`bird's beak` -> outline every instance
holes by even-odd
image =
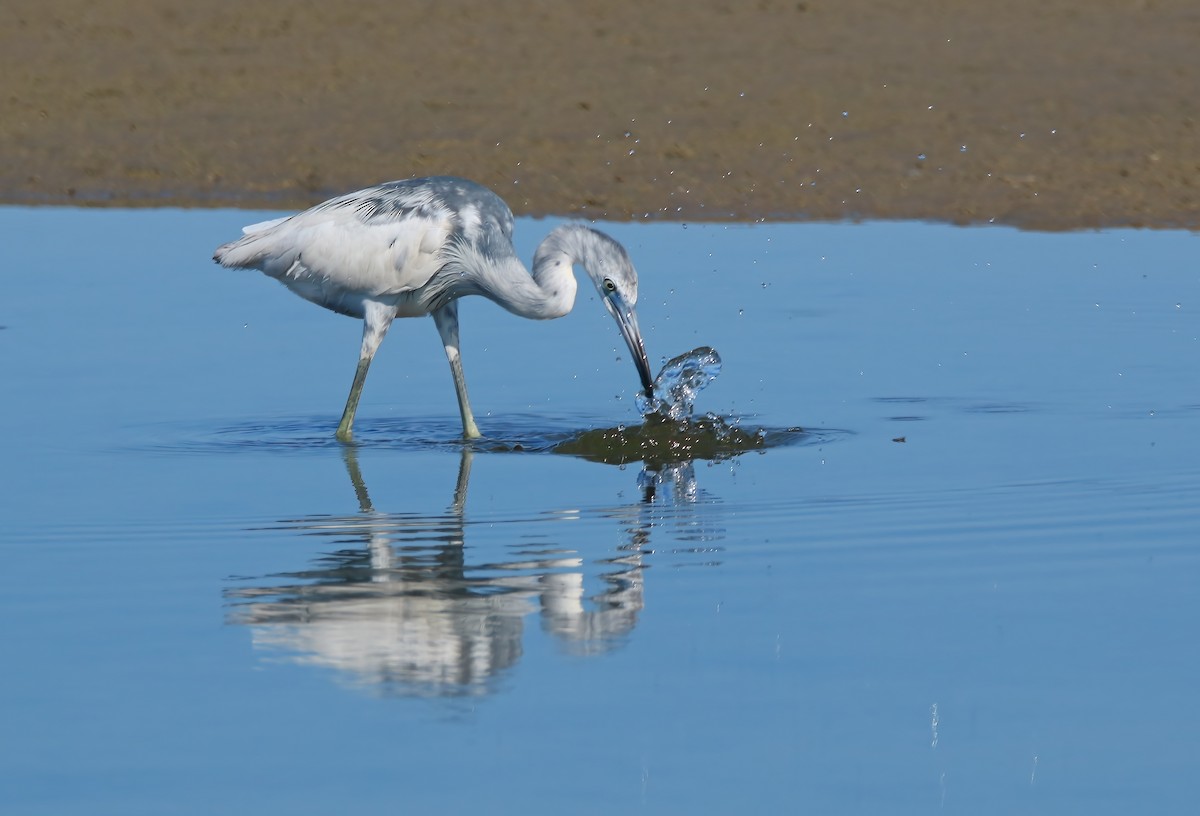
[[[652,396],[654,382],[635,311],[622,297],[614,293],[604,298],[605,304],[617,323],[620,331],[631,352],[644,392],[648,397]]]

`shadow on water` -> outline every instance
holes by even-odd
[[[801,435],[735,432],[718,420],[728,438],[720,445],[703,437],[718,426],[708,419],[695,425],[586,431],[557,443],[553,434],[522,442],[484,440],[480,444],[457,442],[461,460],[449,507],[436,514],[382,512],[375,507],[357,458],[360,445],[343,447],[342,459],[360,510],[349,516],[315,515],[281,521],[268,528],[317,537],[335,545],[304,570],[242,580],[225,590],[230,623],[251,627],[256,646],[290,655],[295,662],[335,669],[349,683],[388,696],[476,696],[489,693],[522,655],[526,619],[536,614],[542,629],[572,654],[599,655],[620,646],[636,626],[643,603],[644,562],[656,534],[681,542],[686,552],[716,553],[725,533],[713,508],[720,501],[698,486],[693,459],[724,459],[749,450],[761,450],[781,438],[795,442]],[[586,520],[619,526],[624,542],[610,555],[593,559],[567,544],[514,545],[499,557],[471,559],[472,523],[465,513],[472,463],[480,451],[540,449],[607,462],[631,462],[637,440],[651,440],[637,478],[637,502],[589,511],[544,510],[533,519],[508,519],[522,524]]]

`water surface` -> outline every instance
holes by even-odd
[[[0,807],[20,814],[327,813],[345,810],[921,813],[1187,812],[1198,796],[1200,526],[1200,276],[1195,235],[1166,232],[1043,234],[911,224],[710,226],[612,224],[604,227],[627,245],[643,277],[638,307],[653,365],[703,344],[719,349],[725,368],[695,405],[744,429],[792,433],[787,444],[736,456],[614,465],[550,451],[584,432],[637,426],[636,376],[610,319],[587,293],[565,320],[524,322],[479,299],[462,305],[464,362],[484,441],[464,447],[450,377],[431,320],[398,322],[371,369],[351,449],[331,439],[358,353],[359,324],[304,303],[261,275],[218,269],[208,259],[214,246],[273,213],[0,209],[7,252],[0,329],[0,508],[1,677]],[[524,220],[516,231],[525,258],[553,223]]]

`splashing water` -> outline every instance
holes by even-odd
[[[708,413],[698,417],[692,416],[696,395],[718,376],[723,363],[715,349],[706,346],[694,349],[667,362],[656,379],[650,395],[638,395],[638,406],[645,421],[640,425],[585,431],[554,446],[555,452],[613,464],[641,461],[654,473],[696,460],[719,461],[750,451],[796,442],[806,437],[802,428],[744,430],[738,418],[727,418]]]
[[[719,354],[712,347],[702,346],[671,359],[664,366],[655,380],[652,395],[638,395],[638,407],[642,414],[648,418],[654,415],[672,420],[683,420],[691,416],[697,394],[716,378],[720,372],[722,363]]]

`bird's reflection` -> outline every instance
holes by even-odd
[[[647,466],[638,477],[638,502],[596,514],[617,520],[625,540],[615,554],[591,563],[566,546],[514,547],[500,562],[467,563],[465,507],[474,452],[464,446],[450,506],[440,514],[386,513],[375,510],[354,449],[346,447],[343,460],[360,509],[350,517],[314,516],[280,522],[272,527],[332,540],[337,546],[303,571],[278,574],[226,590],[230,622],[251,627],[256,647],[285,654],[293,661],[333,668],[353,683],[387,695],[462,696],[486,694],[521,657],[525,618],[538,613],[541,627],[574,654],[605,653],[624,641],[635,627],[644,602],[644,563],[654,529],[668,526],[672,538],[711,545],[725,533],[719,526],[697,520],[695,505],[712,499],[697,488],[692,463]],[[584,583],[600,586],[590,595]]]

